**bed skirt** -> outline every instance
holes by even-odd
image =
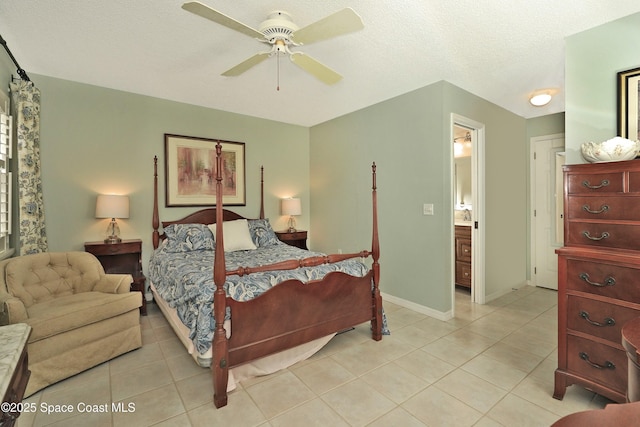
[[[248,363],[230,369],[227,391],[235,390],[237,383],[251,378],[270,374],[286,368],[296,363],[307,359],[324,347],[336,334],[331,334],[326,336],[284,351],[258,359]],[[189,337],[189,330],[178,317],[177,311],[169,306],[167,302],[160,297],[151,282],[150,287],[155,302],[178,337],[194,360],[200,367],[207,368],[211,366],[212,353],[210,348],[205,354],[198,353]],[[228,337],[231,331],[230,321],[226,321],[224,326]]]

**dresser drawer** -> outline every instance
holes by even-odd
[[[565,245],[576,245],[606,248],[611,248],[635,250],[640,250],[640,224],[623,224],[573,221],[567,221],[565,225],[567,228]]]
[[[640,285],[637,284],[640,277],[640,269],[625,267],[594,261],[588,261],[568,259],[566,271],[566,288],[569,290],[579,291],[603,296],[619,300],[628,301],[636,304],[640,303]]]
[[[604,302],[570,295],[568,296],[567,317],[567,325],[569,329],[605,339],[615,344],[621,344],[621,330],[624,324],[640,315],[640,311],[632,308],[616,305],[609,302]]]
[[[629,173],[629,192],[634,193],[640,193],[640,172],[633,172],[633,171]]]
[[[471,262],[471,253],[472,243],[471,239],[463,238],[456,237],[455,241],[456,247],[456,261],[460,261]]]
[[[590,173],[582,173],[568,174],[566,185],[569,194],[574,194],[615,193],[619,193],[623,192],[623,171],[616,172]]]
[[[640,221],[640,195],[638,196],[602,196],[598,197],[582,196],[568,196],[567,219],[611,220],[621,220]]]
[[[622,393],[626,393],[627,381],[627,358],[626,351],[569,334],[567,342],[567,370],[584,378],[592,380]]]

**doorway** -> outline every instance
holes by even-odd
[[[564,236],[563,219],[563,174],[562,167],[565,162],[564,143],[564,133],[532,138],[530,146],[531,218],[531,281],[534,286],[558,290],[557,256],[554,251],[563,245]]]
[[[454,223],[452,237],[453,245],[451,282],[452,302],[460,293],[456,291],[456,269],[460,275],[460,268],[466,267],[456,260],[456,249],[460,252],[460,240],[456,245],[456,222],[464,227],[469,227],[471,238],[470,247],[471,255],[469,296],[472,303],[485,304],[484,261],[484,140],[485,130],[483,124],[456,114],[451,114],[452,165],[452,215]]]

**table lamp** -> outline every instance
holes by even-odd
[[[96,218],[112,218],[107,228],[106,233],[105,243],[119,243],[123,240],[119,236],[120,230],[115,218],[129,218],[129,196],[113,195],[98,195],[96,205]]]

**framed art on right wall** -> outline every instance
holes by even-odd
[[[617,72],[618,104],[618,136],[632,140],[640,140],[640,117],[639,113],[640,109],[640,68]]]

